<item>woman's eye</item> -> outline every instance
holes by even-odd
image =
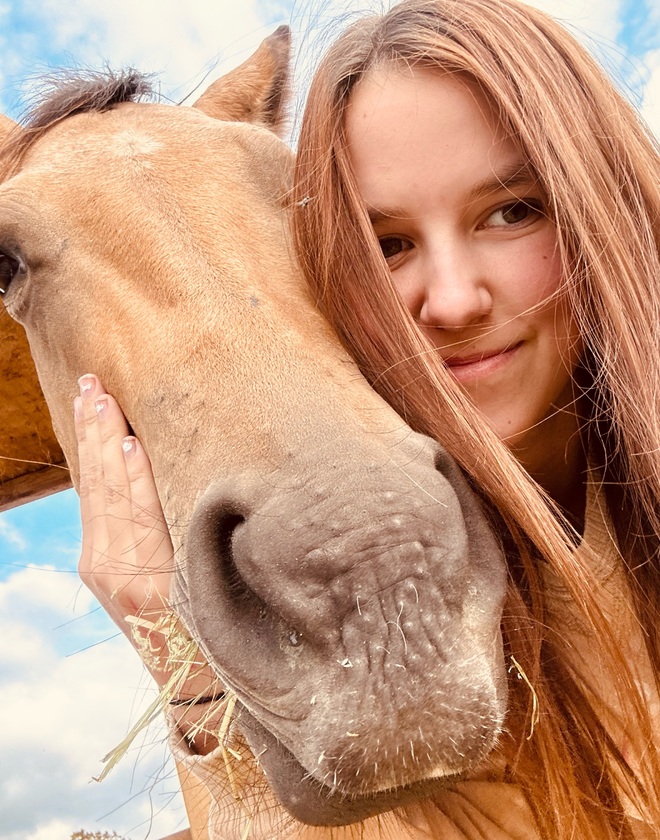
[[[8,291],[11,281],[15,278],[21,267],[20,262],[12,256],[0,252],[0,295],[4,295]]]
[[[412,248],[411,243],[406,240],[399,237],[388,236],[379,238],[379,243],[383,256],[387,262],[391,262],[408,250]]]
[[[543,213],[543,208],[540,202],[530,200],[526,201],[519,200],[505,205],[499,208],[489,215],[485,227],[512,226],[535,219]]]

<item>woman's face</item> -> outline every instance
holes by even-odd
[[[505,135],[481,93],[455,76],[427,69],[406,70],[382,68],[371,73],[355,87],[347,117],[349,152],[358,185],[395,284],[423,331],[434,343],[453,376],[500,435],[525,462],[541,461],[558,435],[566,436],[566,409],[572,401],[571,377],[581,351],[577,330],[560,298],[561,270],[554,225],[545,217],[542,195],[517,145]]]

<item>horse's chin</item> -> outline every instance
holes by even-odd
[[[368,794],[351,795],[324,785],[312,777],[287,748],[271,733],[266,730],[243,706],[237,716],[240,728],[252,752],[256,756],[274,794],[280,802],[295,819],[306,824],[332,827],[356,823],[414,801],[427,798],[461,779],[461,775],[444,775],[438,778],[431,778],[408,785]]]

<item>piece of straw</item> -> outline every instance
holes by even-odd
[[[171,675],[167,683],[118,745],[113,748],[102,760],[105,766],[96,780],[102,782],[126,754],[137,736],[168,708],[170,701],[179,696],[183,687],[194,673],[193,666],[201,669],[206,666],[199,662],[200,652],[197,644],[184,629],[175,613],[167,611],[155,623],[138,616],[129,616],[125,619],[130,624],[134,643],[144,662],[153,670],[170,670]],[[232,709],[228,717],[226,709],[222,720],[221,729],[224,725],[223,737],[225,737],[236,700],[235,695],[226,691],[218,700],[205,704],[205,714],[195,725],[195,732],[202,731],[209,719],[215,715],[224,704]],[[168,654],[164,662],[161,654],[162,646],[153,644],[152,639],[153,632],[166,637]],[[202,694],[192,699],[190,705],[201,698]],[[140,633],[146,629],[146,634]]]

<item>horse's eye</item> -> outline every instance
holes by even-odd
[[[17,259],[6,253],[0,252],[0,295],[4,295],[8,290],[11,282],[21,269],[21,264]]]

